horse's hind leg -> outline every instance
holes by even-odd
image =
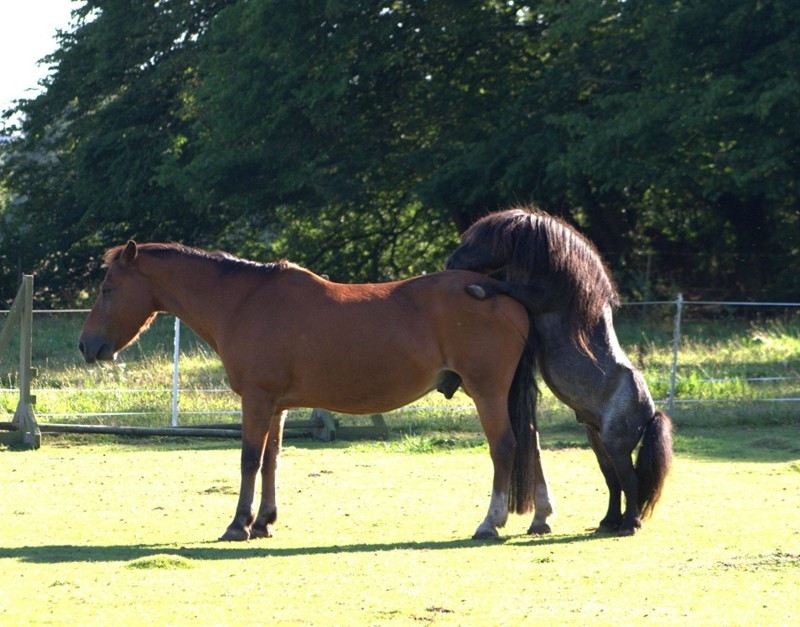
[[[467,285],[465,289],[470,295],[479,300],[483,300],[499,294],[504,294],[516,299],[532,313],[539,311],[543,305],[541,289],[530,285],[525,286],[503,281],[481,282]],[[549,491],[541,461],[541,452],[538,432],[534,432],[535,441],[534,462],[535,473],[534,484],[534,518],[528,530],[528,534],[543,534],[552,532],[547,519],[553,512]]]
[[[270,425],[261,471],[262,477],[262,495],[259,510],[250,531],[251,538],[272,536],[273,526],[277,519],[277,468],[282,444],[283,430],[286,412],[279,412],[273,415]]]
[[[553,512],[549,491],[541,461],[541,452],[538,433],[535,433],[535,449],[534,456],[535,474],[534,497],[534,518],[528,530],[528,534],[545,534],[553,531],[546,520]]]
[[[635,438],[639,433],[615,432],[614,425],[628,425],[624,420],[613,415],[604,417],[604,426],[599,431],[589,425],[587,429],[590,442],[595,452],[609,488],[609,508],[605,518],[601,521],[598,531],[616,531],[621,535],[633,535],[641,525],[638,501],[638,479],[631,456],[636,444]],[[621,499],[623,493],[625,497],[625,508],[623,513]]]
[[[635,445],[629,445],[626,441],[612,440],[605,436],[604,441],[605,447],[612,461],[621,489],[625,496],[626,505],[618,530],[619,535],[633,535],[641,526],[641,522],[638,504],[638,479],[631,455]]]
[[[492,402],[474,397],[482,427],[489,443],[490,453],[494,468],[492,494],[488,511],[486,517],[476,530],[473,539],[499,539],[498,529],[506,525],[509,509],[508,496],[516,444],[508,416],[507,401],[504,397]]]
[[[599,524],[598,532],[606,532],[617,531],[622,523],[621,488],[616,469],[601,439],[599,431],[593,426],[587,424],[586,429],[589,442],[596,456],[597,460],[606,482],[609,493],[608,509],[606,514]]]

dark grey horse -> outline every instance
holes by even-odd
[[[467,289],[477,298],[488,298],[499,292],[514,297],[526,306],[532,321],[529,341],[536,342],[538,367],[546,384],[560,400],[574,410],[578,421],[584,424],[609,490],[608,510],[598,529],[632,536],[641,525],[641,519],[650,515],[660,496],[672,457],[672,425],[668,415],[656,410],[646,382],[621,349],[613,327],[612,309],[619,303],[616,288],[598,252],[591,242],[565,222],[538,210],[519,208],[486,215],[462,235],[462,244],[447,260],[447,269],[465,269],[502,275],[505,281],[472,285]],[[640,440],[635,467],[631,456]],[[623,514],[621,495],[625,494],[625,509]]]

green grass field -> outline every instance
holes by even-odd
[[[468,540],[488,505],[492,469],[485,446],[417,452],[408,448],[407,438],[381,443],[290,443],[285,449],[280,472],[280,517],[275,538],[244,543],[216,542],[233,513],[238,485],[238,452],[235,442],[52,437],[39,451],[0,452],[0,587],[0,624],[240,624],[251,621],[287,625],[520,625],[543,619],[560,624],[645,624],[789,625],[800,619],[797,591],[800,584],[800,429],[796,425],[708,430],[694,429],[676,435],[676,461],[664,496],[652,519],[632,538],[597,535],[591,531],[605,511],[605,487],[590,450],[569,447],[545,450],[545,462],[557,509],[550,537],[527,537],[528,517],[511,516],[501,544]]]

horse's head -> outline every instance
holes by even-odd
[[[530,262],[520,258],[520,253],[525,254],[527,249],[519,246],[520,234],[531,229],[531,225],[535,223],[538,214],[527,209],[515,208],[488,214],[471,225],[461,236],[461,245],[447,258],[446,269],[465,269],[507,279],[514,280],[509,274],[509,270],[513,273],[518,273],[518,267],[522,261],[527,266]]]
[[[508,255],[506,251],[499,248],[493,239],[484,237],[477,230],[481,223],[476,223],[462,235],[460,246],[448,256],[445,267],[449,270],[454,269],[469,270],[488,274],[492,274],[504,268],[508,263]]]
[[[450,254],[446,261],[446,269],[469,270],[486,274],[494,274],[505,266],[504,260],[492,254],[492,250],[487,247],[476,246],[469,244],[463,244]]]
[[[137,262],[138,249],[135,242],[129,241],[127,245],[109,250],[105,258],[108,270],[101,287],[101,291],[83,326],[79,341],[79,349],[87,363],[93,363],[98,360],[105,361],[115,360],[117,353],[131,343],[155,316],[156,308],[150,282],[139,270]]]

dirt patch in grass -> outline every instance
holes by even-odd
[[[126,567],[132,569],[139,569],[143,570],[158,569],[176,570],[183,569],[190,569],[195,566],[190,559],[181,556],[169,554],[157,554],[136,559],[128,563]]]
[[[720,561],[718,565],[725,569],[736,569],[750,571],[755,571],[767,569],[772,570],[792,568],[800,568],[800,554],[796,553],[791,553],[778,550],[772,553],[752,556],[742,556],[729,561]]]

